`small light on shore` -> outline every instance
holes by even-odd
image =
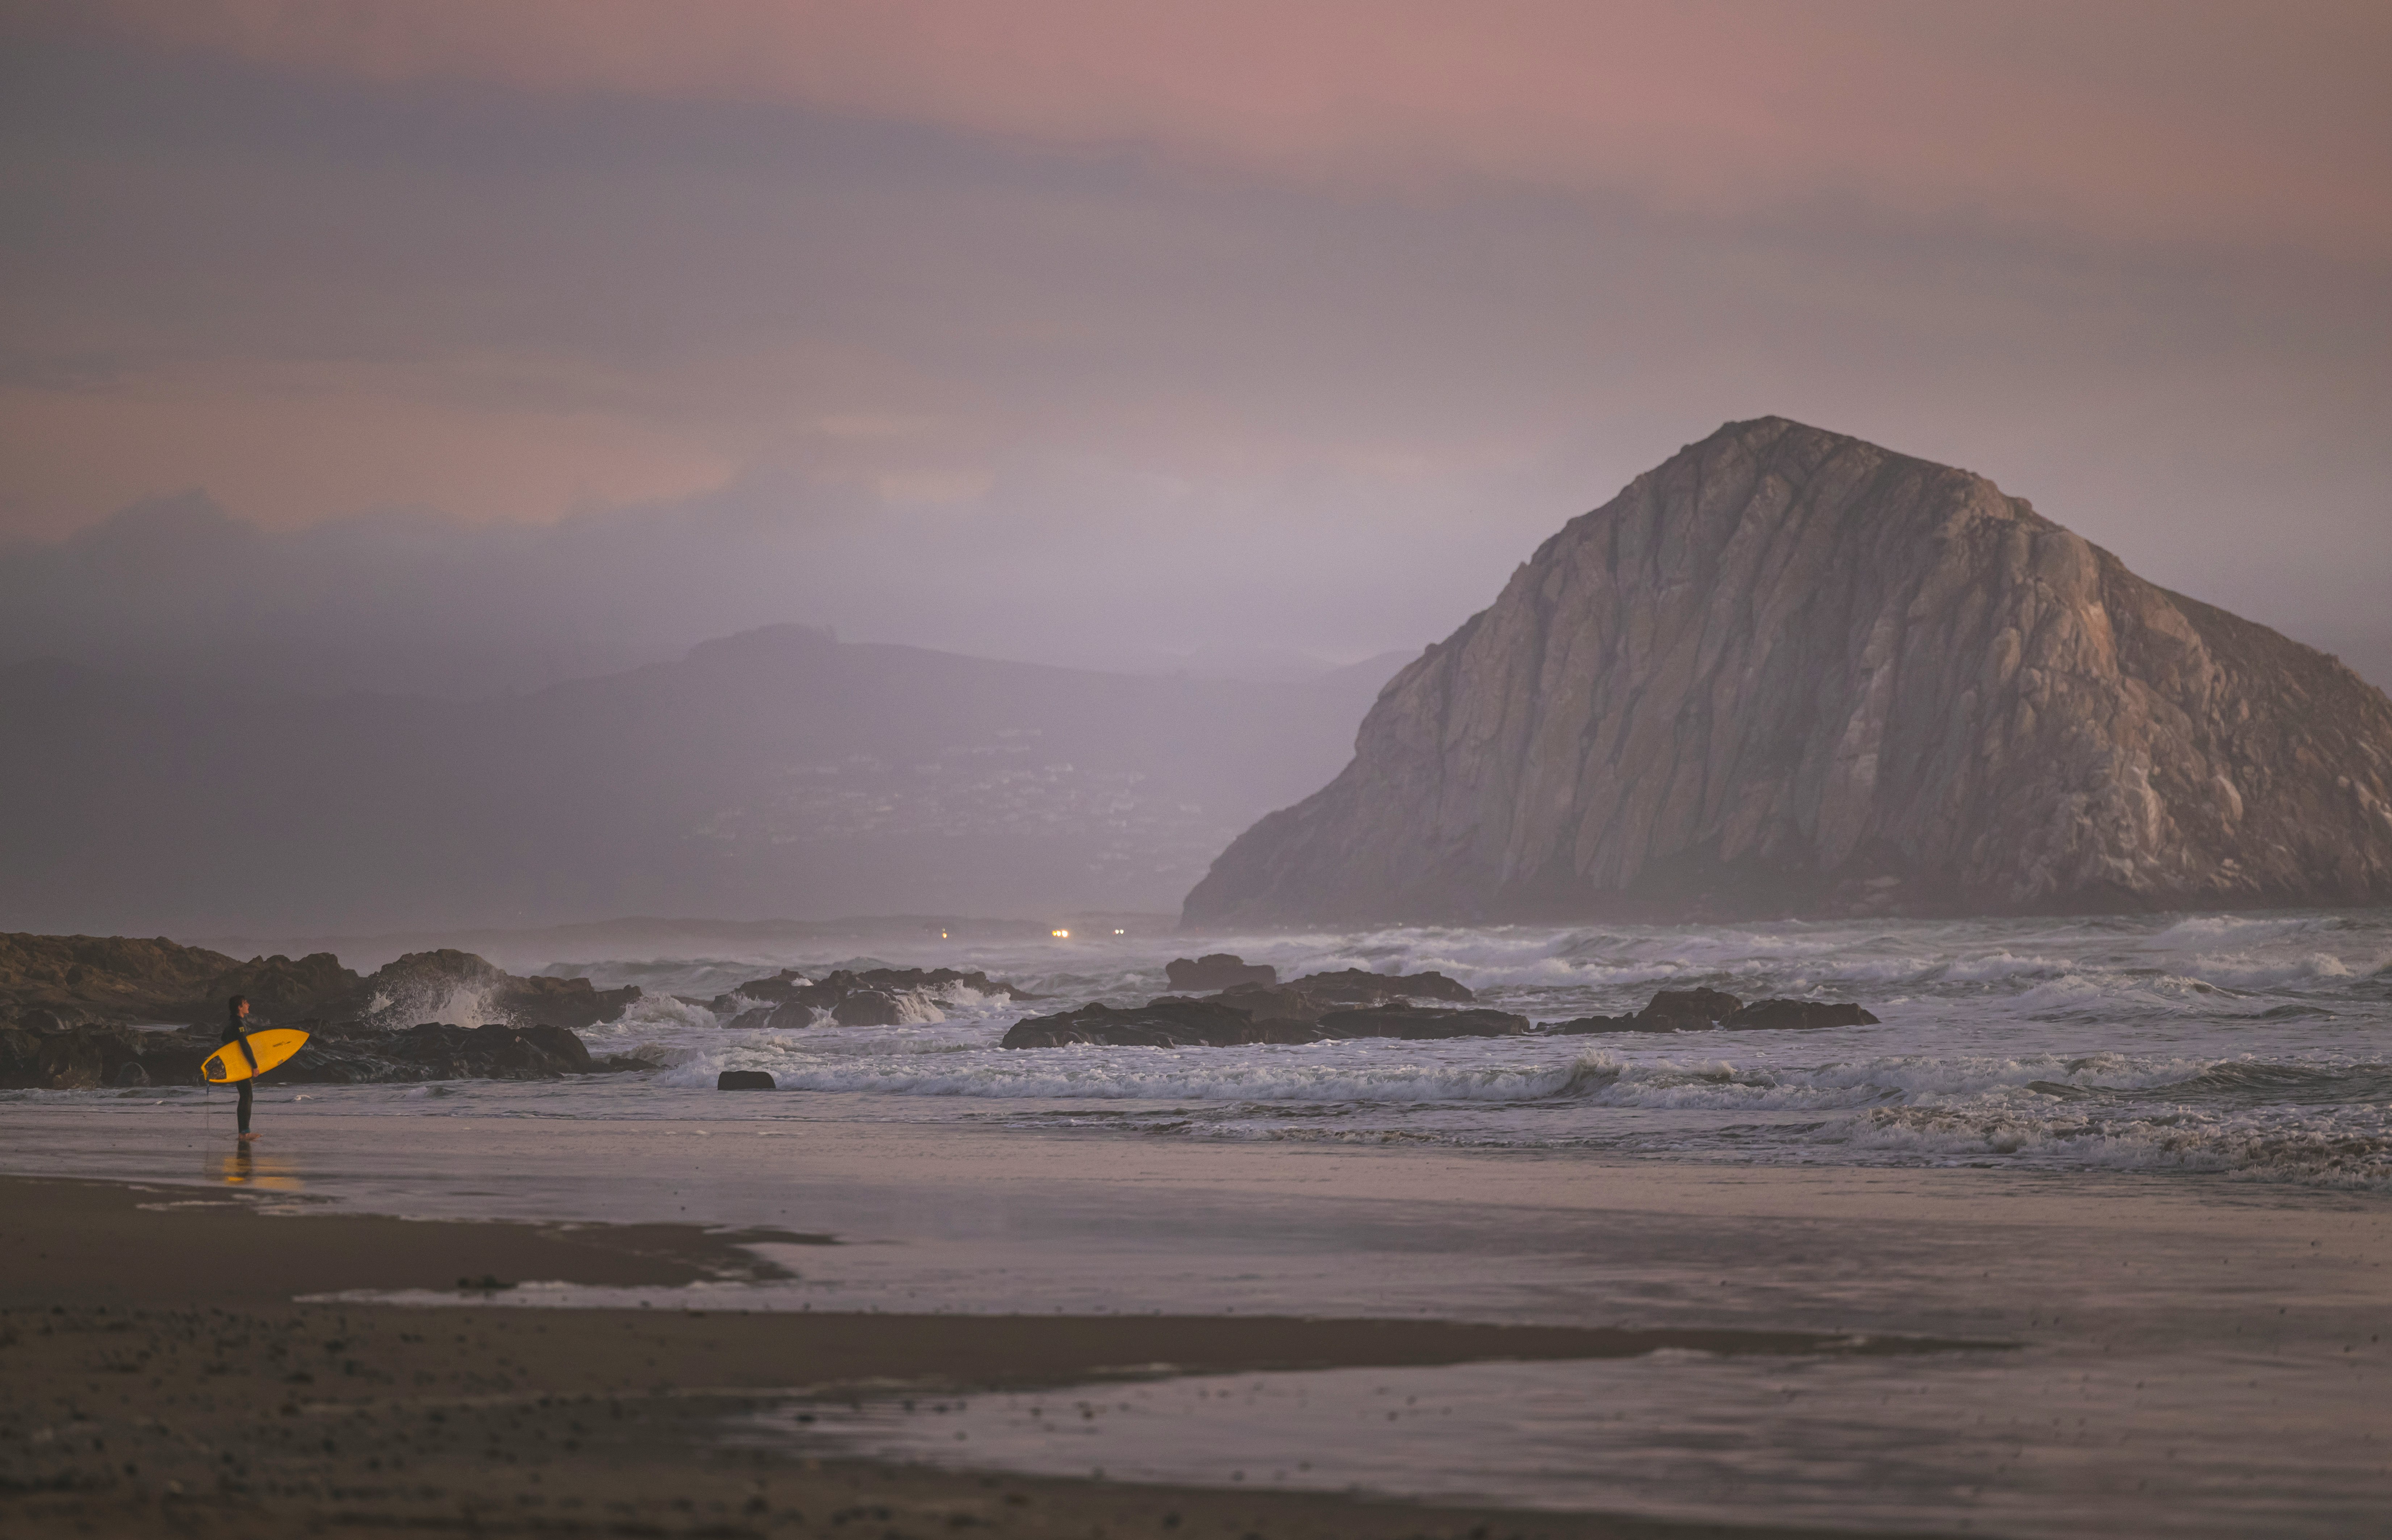
[[[1124,928],[1115,928],[1112,933],[1117,936],[1125,935],[1126,933]]]
[[[1050,933],[1053,937],[1059,939],[1070,939],[1071,932],[1065,928],[1056,928]]]

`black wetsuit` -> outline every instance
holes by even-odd
[[[248,1031],[240,1015],[234,1013],[229,1016],[221,1038],[222,1045],[230,1045],[238,1041],[243,1056],[251,1065],[252,1075],[237,1082],[238,1096],[237,1117],[239,1133],[249,1133],[253,1108],[253,1094],[256,1073],[256,1058],[247,1038]]]

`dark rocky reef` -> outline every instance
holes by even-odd
[[[345,1024],[327,1024],[291,1060],[271,1074],[277,1081],[322,1084],[399,1082],[481,1078],[520,1080],[558,1078],[566,1075],[655,1068],[655,1064],[624,1055],[595,1060],[574,1031],[558,1025],[487,1024],[471,1028],[447,1024],[422,1024],[401,1028],[377,1028]]]
[[[1084,1045],[1169,1048],[1312,1042],[1321,1036],[1314,1027],[1293,1022],[1257,1021],[1245,1011],[1216,1000],[1163,998],[1141,1007],[1113,1008],[1097,1002],[1046,1016],[1026,1018],[1015,1024],[999,1042],[1003,1049],[1030,1049]]]
[[[195,1013],[212,998],[214,1016],[222,1016],[229,994],[252,992],[243,985],[266,985],[261,994],[272,992],[278,972],[262,958],[248,964],[212,950],[185,946],[165,938],[66,936],[0,933],[0,1018],[39,1011],[62,1022],[164,1022],[200,1020]],[[328,955],[317,955],[294,964],[287,957],[271,959],[289,973],[311,973],[327,962],[353,986],[357,980]]]
[[[1288,984],[1237,985],[1210,998],[1237,1008],[1256,1019],[1318,1025],[1327,1014],[1346,1007],[1381,1005],[1415,999],[1436,999],[1466,1004],[1475,998],[1469,989],[1441,973],[1431,972],[1409,975],[1380,974],[1349,969],[1338,972],[1309,975]]]
[[[1292,982],[1289,987],[1325,1000],[1360,1002],[1402,998],[1424,998],[1466,1003],[1476,998],[1470,988],[1434,970],[1412,974],[1384,974],[1351,968],[1338,972],[1310,974]]]
[[[1360,728],[1352,763],[1323,790],[1255,824],[1227,849],[1183,905],[1190,927],[1385,920],[1695,920],[1744,915],[2074,912],[2392,903],[2392,701],[2333,659],[2236,616],[2157,587],[1981,476],[1776,418],[1730,424],[1564,528],[1518,569],[1497,600],[1389,683]]]
[[[294,959],[280,955],[241,961],[204,948],[185,946],[165,939],[0,934],[0,1021],[37,1011],[62,1024],[219,1024],[230,996],[244,995],[252,1003],[254,1026],[350,1020],[387,1027],[440,1014],[464,994],[476,1007],[474,1013],[507,1023],[578,1028],[618,1019],[643,993],[635,986],[600,992],[587,979],[514,976],[473,954],[449,949],[410,954],[362,978],[327,952]]]
[[[1544,1024],[1540,1030],[1552,1035],[1576,1035],[1621,1032],[1672,1032],[1720,1029],[1748,1030],[1815,1029],[1843,1026],[1880,1024],[1878,1019],[1856,1003],[1772,998],[1748,1004],[1733,995],[1706,987],[1682,991],[1658,991],[1642,1012],[1616,1017],[1592,1016]]]
[[[588,979],[512,975],[474,954],[449,949],[405,955],[360,981],[347,1000],[318,1007],[325,1016],[351,1015],[372,1025],[388,1025],[434,1014],[462,994],[481,1001],[480,1012],[503,1020],[579,1028],[617,1020],[644,995],[637,985],[600,991]],[[218,999],[214,1013],[221,1015],[224,1004]]]
[[[300,1021],[281,1023],[311,1031],[310,1042],[269,1075],[273,1084],[339,1084],[415,1082],[467,1078],[546,1079],[570,1075],[656,1068],[653,1064],[630,1056],[593,1057],[574,1031],[554,1025],[422,1024],[401,1028]],[[0,1089],[72,1089],[198,1086],[202,1063],[219,1047],[219,1029],[206,1026],[161,1031],[104,1024],[87,1024],[40,1031],[0,1026]]]
[[[1518,1036],[1531,1030],[1528,1018],[1502,1011],[1417,1007],[1403,999],[1339,1010],[1306,997],[1302,1002],[1306,1014],[1275,1015],[1247,1005],[1257,997],[1270,1006],[1284,1003],[1288,992],[1281,988],[1231,991],[1203,998],[1164,997],[1140,1007],[1116,1008],[1098,1003],[1046,1016],[1025,1018],[1009,1029],[998,1046],[1016,1049],[1085,1045],[1176,1048],[1307,1043],[1358,1038],[1386,1038],[1425,1040],[1467,1037]]]
[[[800,1028],[815,1025],[825,1011],[832,1023],[844,1025],[890,1025],[941,1020],[942,1008],[956,1004],[963,993],[1020,1000],[1037,998],[1006,982],[990,979],[984,972],[942,969],[835,970],[813,981],[793,969],[747,983],[704,1004],[736,1028]]]
[[[289,1026],[309,1030],[311,1042],[271,1074],[272,1083],[356,1083],[466,1078],[538,1078],[654,1065],[623,1057],[594,1062],[575,1030],[619,1018],[643,994],[636,986],[599,991],[585,978],[518,977],[471,953],[445,950],[410,954],[362,978],[329,954],[237,959],[165,940],[0,935],[0,1089],[198,1085],[200,1064],[218,1047],[228,997],[248,997],[251,1027]],[[472,1027],[428,1020],[459,1010],[488,1019]],[[188,1023],[181,1030],[141,1030],[145,1024]]]
[[[1320,1019],[1318,1029],[1322,1039],[1385,1038],[1417,1040],[1521,1036],[1531,1030],[1527,1017],[1489,1009],[1420,1008],[1399,1001],[1393,1004],[1331,1012]]]
[[[1269,964],[1249,964],[1234,954],[1210,953],[1196,959],[1176,959],[1165,965],[1166,981],[1173,990],[1193,993],[1214,992],[1248,985],[1269,986],[1278,983],[1277,969]]]

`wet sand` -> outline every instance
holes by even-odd
[[[725,1441],[728,1419],[791,1396],[1072,1384],[1115,1375],[1633,1356],[1667,1347],[1722,1353],[1832,1351],[1833,1339],[1801,1332],[1610,1330],[1420,1321],[1198,1316],[974,1316],[293,1303],[296,1295],[546,1278],[593,1286],[654,1286],[755,1276],[765,1268],[741,1243],[816,1244],[820,1236],[668,1224],[566,1225],[260,1212],[254,1202],[187,1188],[0,1177],[0,1362],[10,1394],[0,1411],[0,1531],[14,1535],[391,1533],[925,1534],[987,1526],[1020,1535],[1722,1536],[1799,1532],[1366,1500],[1328,1494],[1142,1486],[881,1466]],[[1878,1351],[1952,1345],[1878,1343]]]

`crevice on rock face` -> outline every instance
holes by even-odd
[[[1497,601],[1396,677],[1363,724],[1352,763],[1321,792],[1261,820],[1228,848],[1183,906],[1190,929],[1261,924],[2114,911],[2392,903],[2392,702],[2333,659],[2224,611],[2159,588],[1981,476],[1776,418],[1727,424],[1563,529],[1517,570]]]

